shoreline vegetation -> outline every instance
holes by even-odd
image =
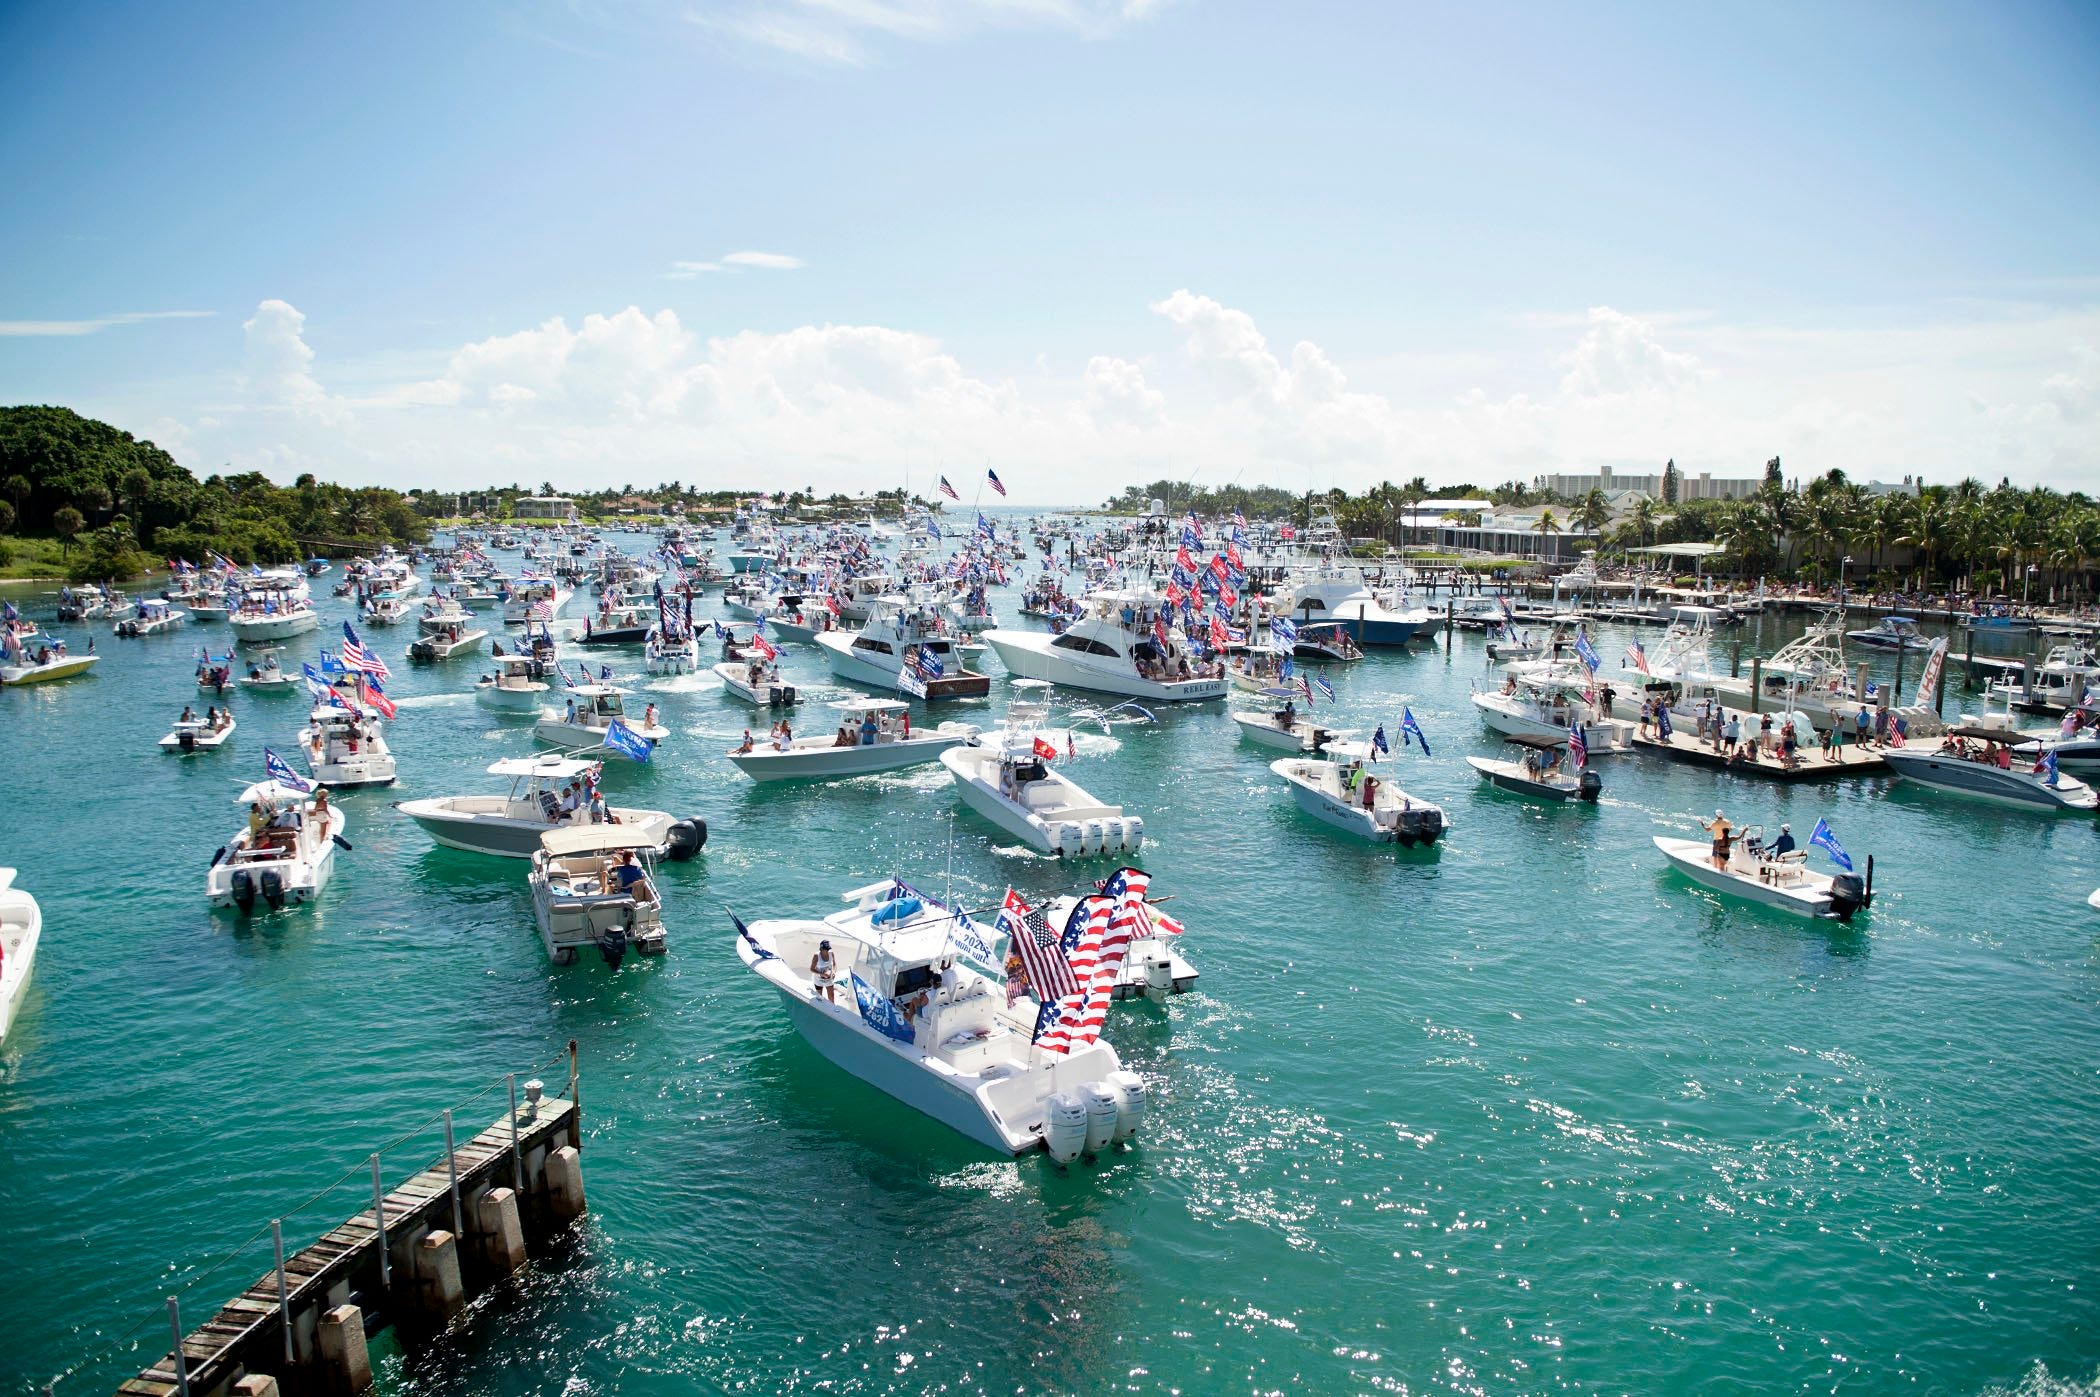
[[[1097,509],[1056,510],[1061,513],[1144,515],[1156,500],[1170,519],[1187,512],[1308,524],[1316,507],[1327,507],[1359,556],[1402,555],[1421,565],[1476,571],[1513,567],[1542,570],[1537,558],[1457,552],[1442,545],[1420,509],[1428,499],[1463,499],[1530,511],[1536,532],[1588,536],[1599,564],[1633,565],[1641,548],[1675,544],[1713,545],[1693,570],[1707,578],[1855,588],[1918,597],[1955,594],[2078,604],[2093,600],[2100,572],[2100,505],[2082,492],[1983,484],[1974,478],[1877,495],[1836,469],[1790,487],[1773,458],[1757,494],[1738,500],[1675,500],[1675,462],[1664,468],[1663,499],[1608,500],[1601,489],[1576,498],[1510,484],[1430,486],[1423,476],[1360,491],[1288,491],[1272,486],[1203,487],[1170,479],[1130,486]],[[253,471],[197,478],[156,444],[59,406],[0,407],[0,580],[131,581],[173,556],[198,561],[215,552],[240,563],[280,564],[416,546],[444,527],[493,522],[526,529],[557,521],[515,517],[519,499],[557,495],[551,481],[453,493],[340,486],[304,473],[286,488]],[[639,489],[631,482],[570,498],[581,521],[599,527],[657,528],[677,520],[720,521],[760,491],[706,490],[674,480]],[[900,516],[914,507],[940,511],[943,503],[891,488],[853,496],[804,488],[771,492],[789,517],[821,520]],[[1459,518],[1477,526],[1484,510]]]

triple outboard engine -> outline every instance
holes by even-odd
[[[698,854],[705,845],[708,831],[705,821],[697,818],[678,820],[669,827],[666,837],[666,852],[670,859],[680,861],[688,860]]]
[[[1598,799],[1602,788],[1601,778],[1595,770],[1586,767],[1580,774],[1578,782],[1578,798],[1583,801],[1594,802]]]
[[[257,891],[251,871],[247,869],[237,869],[231,874],[230,885],[230,894],[235,905],[244,913],[251,911],[256,899]]]
[[[275,868],[264,868],[259,875],[262,896],[270,908],[274,910],[283,908],[286,898],[281,875]]]

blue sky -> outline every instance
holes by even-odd
[[[446,486],[513,478],[737,481],[777,470],[846,489],[994,463],[1023,499],[1082,500],[1158,474],[1354,486],[1384,478],[1496,480],[1594,463],[1752,471],[1777,452],[1795,469],[2100,484],[2100,9],[2067,5],[1466,6],[1229,4],[1206,0],[742,0],[718,5],[13,6],[0,14],[0,160],[12,198],[0,228],[0,401],[62,401],[157,439],[191,464]]]

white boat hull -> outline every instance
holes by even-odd
[[[843,747],[825,746],[779,752],[757,747],[751,753],[730,753],[727,758],[754,781],[794,779],[840,779],[877,773],[935,761],[943,752],[972,740],[976,729],[960,724],[945,724],[940,728],[906,740]]]
[[[996,760],[985,763],[968,760],[977,749],[950,749],[940,757],[949,771],[961,799],[968,807],[1007,833],[1042,852],[1074,857],[1138,851],[1143,845],[1143,821],[1114,807],[1083,805],[1034,812],[1005,797],[991,779],[979,774],[981,764],[996,768]],[[1073,792],[1084,797],[1084,791],[1064,783]]]
[[[1054,637],[1046,633],[1012,631],[996,629],[981,633],[984,641],[989,644],[1012,675],[1048,681],[1056,685],[1154,702],[1199,702],[1224,698],[1230,686],[1226,678],[1161,681],[1143,679],[1133,671],[1085,665],[1049,647]]]
[[[16,1020],[33,972],[41,932],[41,910],[32,896],[12,885],[13,870],[0,871],[0,949],[5,951],[0,956],[0,1044],[4,1042],[11,1027]]]
[[[544,711],[550,688],[544,683],[536,683],[532,688],[505,688],[492,684],[476,684],[476,700],[484,707],[501,712],[524,714],[537,714]]]
[[[1840,912],[1834,909],[1830,892],[1831,880],[1817,875],[1800,875],[1802,881],[1790,884],[1764,881],[1713,865],[1711,842],[1653,836],[1653,841],[1675,870],[1709,890],[1807,918],[1837,917],[1849,921],[1853,911]]]
[[[246,644],[284,640],[319,630],[319,618],[312,610],[302,610],[289,613],[257,617],[233,617],[228,621],[237,641]]]
[[[2055,788],[2043,784],[2042,778],[2017,768],[2009,771],[1947,754],[1918,749],[1884,748],[1880,752],[1888,767],[1900,777],[1928,787],[1999,804],[2029,809],[2090,811],[2097,805],[2093,788],[2069,775],[2061,775]]]

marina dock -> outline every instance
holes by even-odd
[[[1668,738],[1636,734],[1632,741],[1637,752],[1653,752],[1682,763],[1752,779],[1786,782],[1801,782],[1834,779],[1849,775],[1884,775],[1887,768],[1877,749],[1845,744],[1840,760],[1830,760],[1818,744],[1797,749],[1797,763],[1789,768],[1773,756],[1755,755],[1754,744],[1748,746],[1754,755],[1736,762],[1682,730],[1673,730]]]
[[[471,1300],[523,1267],[533,1247],[553,1236],[586,1210],[580,1168],[580,1114],[572,1073],[570,1097],[541,1097],[539,1082],[526,1082],[525,1099],[466,1142],[450,1146],[442,1157],[388,1192],[380,1189],[379,1155],[372,1156],[374,1204],[288,1256],[278,1234],[276,1263],[196,1330],[183,1332],[176,1300],[169,1300],[170,1327],[178,1346],[117,1389],[118,1397],[267,1397],[271,1394],[354,1394],[372,1383],[367,1337],[391,1326],[410,1340],[434,1334],[462,1313]]]

